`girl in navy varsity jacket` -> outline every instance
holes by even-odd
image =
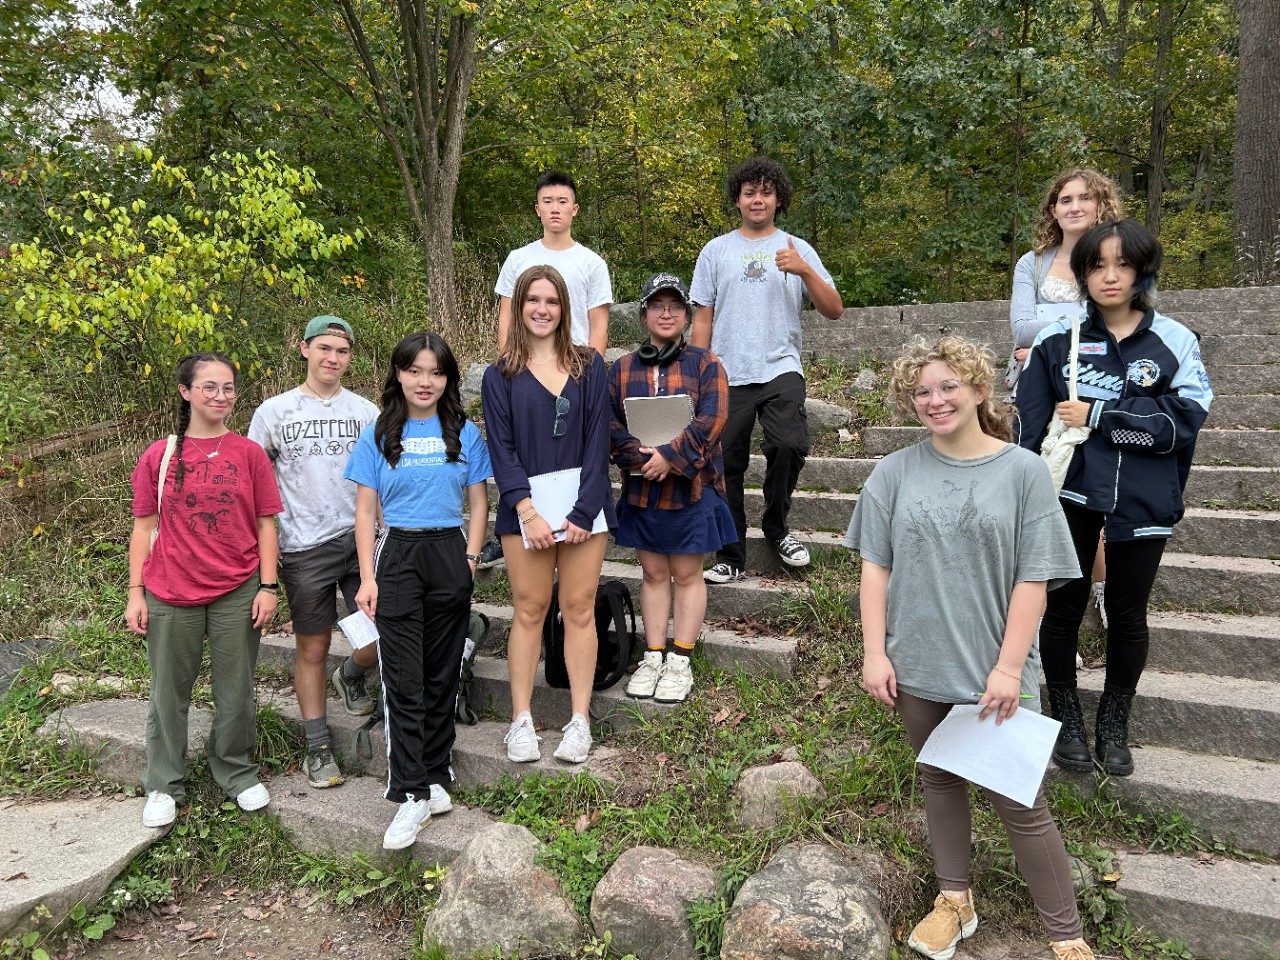
[[[1147,654],[1149,638],[1146,615],[1149,596],[1168,537],[1183,514],[1183,493],[1199,431],[1208,414],[1212,393],[1195,334],[1182,324],[1155,311],[1151,302],[1162,254],[1159,241],[1140,224],[1126,219],[1101,224],[1087,232],[1072,251],[1071,267],[1087,299],[1088,314],[1081,327],[1076,402],[1067,399],[1072,330],[1065,321],[1049,325],[1037,337],[1018,386],[1019,444],[1038,452],[1055,411],[1066,426],[1088,426],[1092,432],[1076,449],[1060,494],[1082,569],[1088,569],[1100,529],[1105,529],[1107,570],[1105,602],[1109,616],[1106,678],[1095,725],[1096,762],[1112,775],[1128,776],[1134,768],[1126,737],[1129,709]],[[1085,577],[1051,593],[1039,635],[1052,713],[1063,725],[1052,757],[1061,768],[1087,770],[1093,767],[1076,690],[1075,658],[1079,629],[1088,599],[1089,583]]]

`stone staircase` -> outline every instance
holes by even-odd
[[[1187,517],[1178,527],[1156,584],[1150,664],[1134,708],[1133,735],[1140,745],[1135,776],[1097,785],[1136,810],[1179,810],[1197,828],[1273,859],[1280,856],[1280,560],[1280,434],[1280,288],[1164,293],[1161,308],[1201,331],[1211,379],[1218,395],[1189,480]],[[1280,959],[1280,867],[1225,857],[1201,859],[1126,854],[1120,886],[1130,918],[1164,937],[1182,939],[1205,960]],[[380,731],[373,736],[373,757],[362,765],[348,753],[358,723],[331,700],[329,714],[343,766],[358,774],[339,790],[315,791],[298,774],[272,779],[273,810],[303,849],[381,857],[381,835],[393,810],[381,796],[387,763]],[[549,731],[539,765],[509,764],[501,741],[510,713],[503,645],[512,610],[500,603],[477,604],[493,621],[492,640],[476,661],[473,698],[491,719],[459,731],[453,764],[460,783],[468,787],[532,773],[571,775],[578,771],[549,758],[569,716],[568,691],[549,688],[539,672],[534,695],[534,718]],[[798,662],[795,638],[745,635],[715,625],[743,617],[774,617],[801,579],[784,569],[757,529],[748,535],[748,565],[757,576],[711,589],[702,649],[710,663],[754,675],[792,676]],[[888,359],[914,334],[964,333],[1005,352],[1008,339],[1007,304],[994,302],[849,310],[834,324],[815,314],[806,315],[806,341],[828,356],[855,363],[870,356]],[[811,457],[793,503],[792,526],[820,563],[839,546],[858,492],[880,456],[922,437],[919,428],[873,426],[861,430],[861,457]],[[145,703],[121,700],[78,704],[49,719],[49,729],[68,731],[97,754],[104,774],[127,783],[141,779]],[[585,768],[605,780],[615,779],[609,734],[673,708],[625,697],[621,684],[592,698],[599,746]],[[449,863],[490,819],[484,812],[460,808],[433,820],[407,855],[423,863]],[[611,545],[603,574],[639,590],[639,569],[630,553]],[[286,671],[293,665],[292,637],[267,636],[261,661]],[[763,458],[753,456],[748,477],[748,516],[760,517]],[[1101,671],[1084,671],[1080,682],[1089,709],[1101,686]],[[192,749],[208,735],[208,713],[192,710]],[[285,717],[298,719],[291,693],[268,701]],[[336,632],[330,670],[346,652],[345,640]],[[1081,776],[1079,787],[1091,792],[1095,781]]]
[[[1154,589],[1150,659],[1134,705],[1135,775],[1103,781],[1097,788],[1136,809],[1178,811],[1198,829],[1275,859],[1280,853],[1280,535],[1280,287],[1164,292],[1159,309],[1197,330],[1216,398],[1199,441],[1187,491],[1187,512],[1170,543]],[[1119,890],[1130,918],[1161,936],[1184,940],[1196,956],[1224,960],[1276,960],[1280,955],[1280,868],[1228,857],[1192,858],[1130,853],[1124,856]],[[806,343],[822,345],[822,353],[853,363],[872,357],[889,360],[907,338],[957,333],[992,345],[1000,357],[1008,352],[1007,302],[850,309],[834,324],[815,314],[806,315]],[[800,482],[829,492],[799,496],[792,517],[815,528],[810,541],[827,547],[847,520],[849,506],[878,457],[915,442],[923,435],[919,427],[871,426],[861,432],[865,460],[810,460]],[[1102,685],[1102,670],[1082,671],[1080,683],[1086,710],[1092,712]],[[1081,789],[1094,790],[1093,777],[1076,776]]]

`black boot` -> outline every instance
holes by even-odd
[[[1062,724],[1052,754],[1052,759],[1062,769],[1073,771],[1093,771],[1093,762],[1085,736],[1085,728],[1082,711],[1075,687],[1052,687],[1048,687],[1051,715]]]
[[[1099,764],[1109,776],[1130,776],[1134,769],[1132,755],[1128,745],[1128,721],[1134,693],[1122,693],[1105,689],[1099,701],[1095,731],[1097,757]]]

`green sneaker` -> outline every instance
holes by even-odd
[[[325,743],[309,751],[303,763],[303,769],[312,788],[322,789],[339,786],[346,780],[337,764],[330,745]]]
[[[365,675],[353,680],[345,678],[343,674],[343,665],[340,664],[335,670],[331,677],[333,684],[343,701],[344,707],[349,714],[360,716],[365,716],[371,714],[374,708],[374,702],[366,688]]]

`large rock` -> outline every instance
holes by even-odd
[[[426,918],[423,934],[424,946],[440,945],[452,956],[467,957],[482,951],[531,957],[573,952],[583,939],[583,928],[573,906],[550,873],[535,862],[543,845],[525,827],[497,822],[475,836],[452,865],[443,882],[439,902]]]
[[[832,431],[848,425],[852,417],[851,411],[840,405],[810,397],[805,399],[805,411],[810,429],[816,432]]]
[[[786,813],[788,802],[800,798],[822,798],[826,795],[823,787],[803,763],[795,760],[749,768],[743,772],[735,788],[738,805],[738,821],[742,826],[754,829],[769,829],[777,825]]]
[[[473,362],[468,369],[460,385],[461,397],[464,409],[470,409],[474,403],[478,403],[481,399],[484,374],[490,364],[478,362]]]
[[[832,848],[814,843],[794,843],[782,848],[761,871],[749,878],[740,889],[725,924],[721,956],[723,960],[885,960],[889,955],[889,933],[878,908],[877,895],[872,883]]]
[[[686,861],[668,850],[651,847],[637,847],[623,853],[599,882],[592,896],[591,920],[598,937],[610,932],[613,949],[620,954],[633,954],[642,960],[699,960],[693,929],[686,916],[687,908],[696,901],[715,897],[717,890],[716,876],[709,868]]]
[[[61,923],[77,903],[92,907],[135,856],[167,832],[141,826],[142,799],[101,798],[92,800],[60,801],[10,806],[0,817],[0,849],[3,853],[3,878],[0,882],[0,938],[40,927],[51,927]],[[49,915],[32,916],[41,904]]]

